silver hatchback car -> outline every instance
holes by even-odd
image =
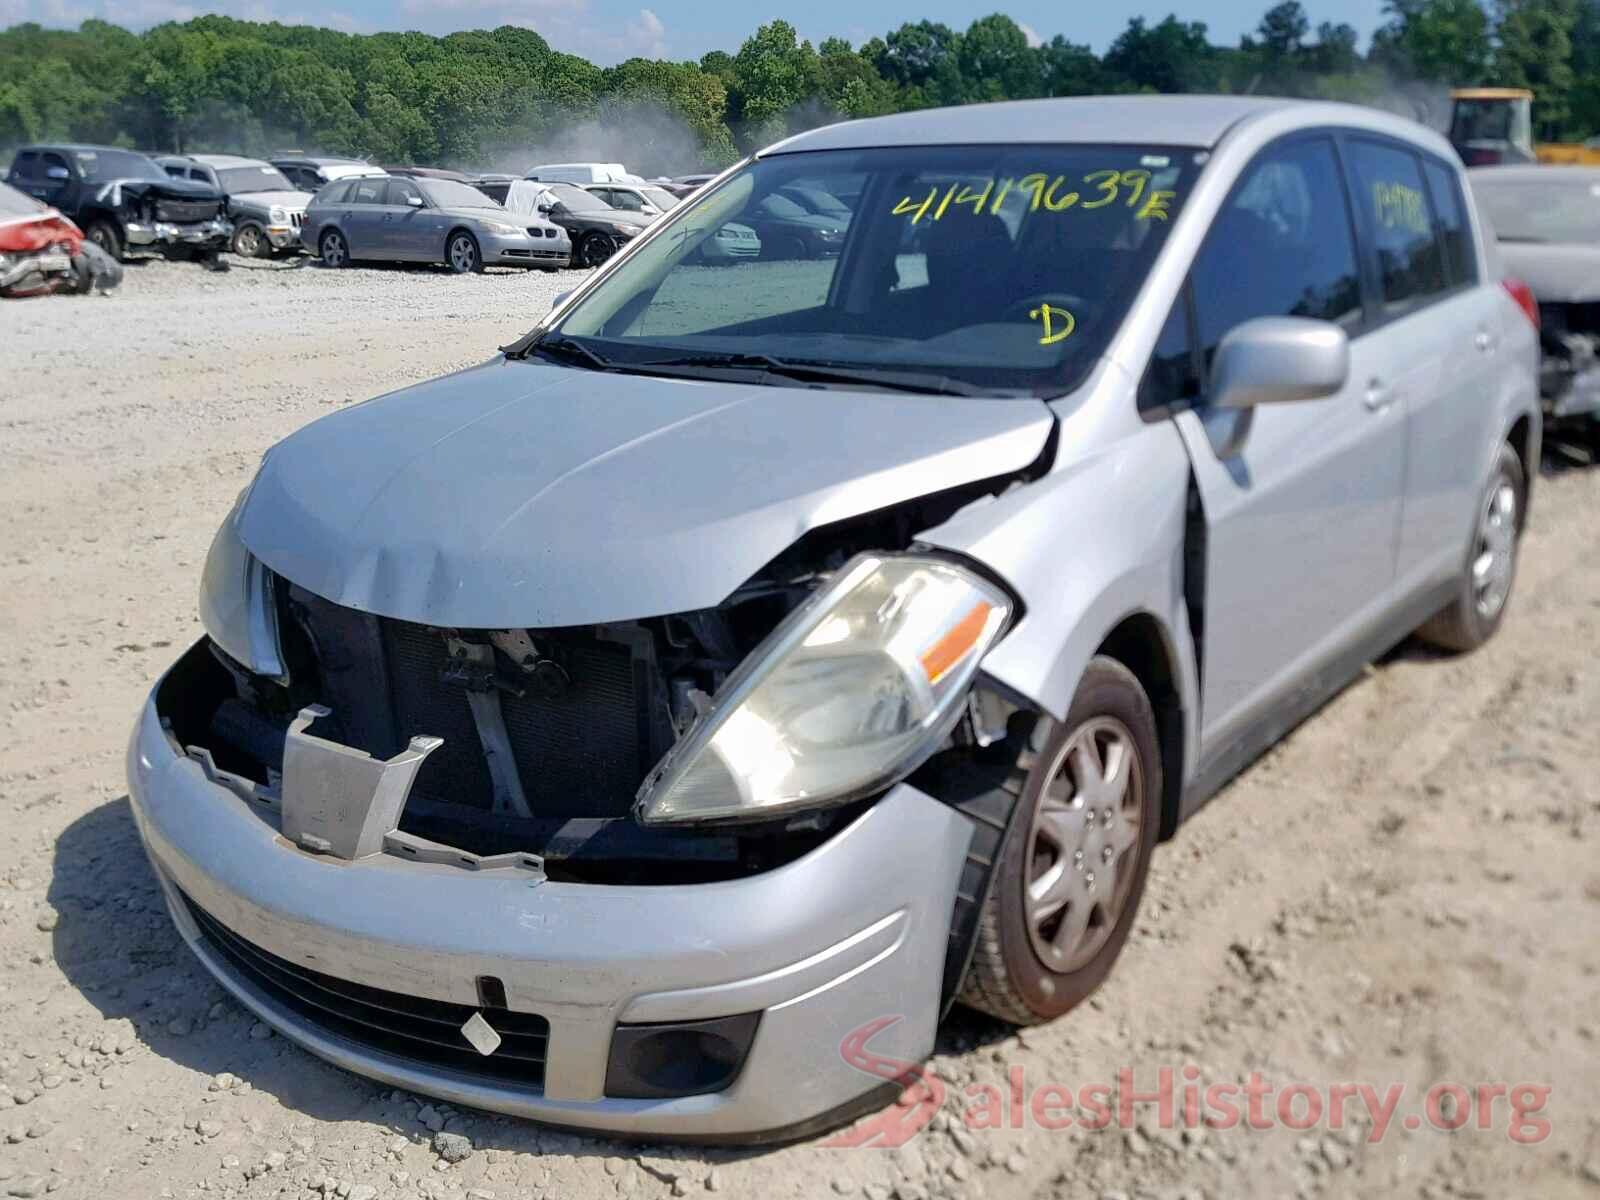
[[[926,1056],[942,1013],[958,1000],[1019,1024],[1056,1018],[1096,989],[1125,945],[1155,846],[1240,768],[1411,631],[1463,651],[1493,635],[1507,604],[1541,436],[1534,327],[1524,291],[1504,284],[1449,145],[1416,125],[1355,106],[1187,97],[1053,100],[912,113],[815,130],[757,155],[663,218],[515,344],[483,365],[329,415],[272,448],[215,539],[201,589],[206,636],[154,688],[127,757],[134,813],[178,927],[206,967],[259,1017],[314,1053],[375,1079],[471,1105],[617,1134],[735,1138],[799,1133],[879,1102],[898,1086],[858,1067]],[[798,179],[858,198],[839,255],[703,265],[697,247]]]

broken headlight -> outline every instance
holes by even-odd
[[[237,519],[251,488],[246,487],[215,536],[204,567],[198,605],[202,623],[214,643],[230,657],[257,675],[280,680],[288,678],[280,646],[276,608],[269,571],[245,546],[237,533]]]
[[[852,559],[828,584],[795,610],[729,678],[708,711],[658,766],[641,788],[637,816],[645,824],[756,820],[861,798],[902,778],[938,746],[957,718],[980,660],[1006,628],[1013,602],[998,586],[952,561],[929,557],[865,554]]]

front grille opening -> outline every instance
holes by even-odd
[[[544,1016],[508,1010],[504,1005],[504,987],[498,979],[500,1004],[487,1017],[502,1043],[490,1056],[480,1055],[460,1031],[478,1008],[402,994],[343,980],[278,957],[235,934],[183,892],[179,893],[207,944],[240,978],[318,1031],[367,1050],[537,1092],[542,1090],[550,1026]]]

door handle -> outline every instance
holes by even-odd
[[[1384,410],[1393,402],[1394,396],[1392,391],[1379,380],[1373,379],[1368,384],[1364,394],[1363,401],[1365,407],[1368,411],[1376,413]]]

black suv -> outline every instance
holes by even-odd
[[[7,179],[12,186],[52,206],[77,223],[88,238],[117,259],[131,249],[154,248],[169,251],[189,247],[211,257],[227,243],[232,228],[223,215],[223,196],[213,187],[197,182],[172,178],[146,154],[123,149],[73,144],[25,146],[15,154]]]

